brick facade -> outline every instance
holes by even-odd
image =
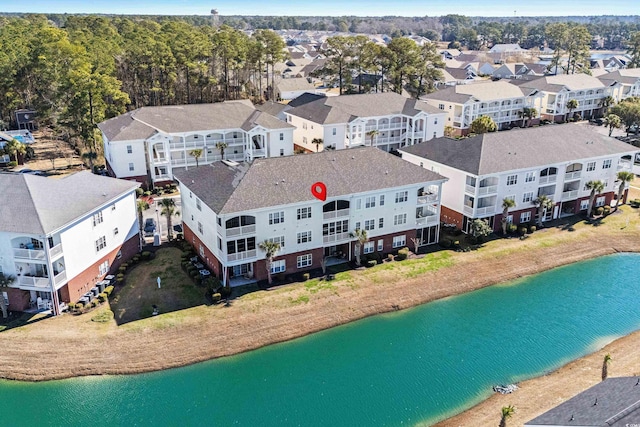
[[[440,218],[442,222],[449,224],[454,223],[461,230],[463,226],[463,214],[447,207],[441,204],[441,211]]]

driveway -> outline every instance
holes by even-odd
[[[143,222],[148,218],[152,218],[156,221],[156,225],[160,232],[161,236],[161,241],[167,241],[167,218],[161,214],[161,208],[158,203],[161,199],[166,198],[161,196],[159,197],[154,197],[154,203],[150,205],[149,209],[145,210],[143,213]],[[172,225],[180,224],[182,220],[181,213],[181,203],[180,194],[175,196],[170,196],[170,198],[174,199],[176,204],[176,210],[178,214],[172,216]],[[153,242],[153,236],[144,236],[145,243],[152,244]],[[176,232],[174,230],[173,235],[175,236]]]

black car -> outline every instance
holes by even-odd
[[[147,218],[145,221],[144,228],[144,232],[145,236],[152,236],[154,233],[156,229],[156,223],[154,219],[152,218]]]
[[[173,230],[178,233],[182,233],[183,231],[182,224],[177,224],[173,226]]]

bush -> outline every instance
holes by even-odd
[[[143,195],[144,194],[144,190],[140,187],[139,187],[137,188],[136,189],[136,193],[137,197],[139,197]]]
[[[514,224],[508,224],[507,227],[507,232],[512,234],[517,232],[517,226]]]
[[[76,304],[72,303],[68,303],[68,307],[69,311],[73,311],[76,307]]]
[[[220,289],[220,293],[223,298],[227,298],[230,296],[231,292],[231,288],[225,286]]]
[[[151,194],[151,191],[146,191],[142,194],[145,194],[143,195],[147,197],[151,196],[152,192]]]
[[[609,215],[611,212],[611,207],[609,205],[605,205],[603,208],[603,214],[605,215]]]
[[[111,285],[105,288],[103,293],[108,297],[109,296],[110,296],[114,289],[114,287],[115,286]]]
[[[405,260],[408,256],[409,252],[409,249],[406,247],[399,250],[398,253],[395,258],[397,261],[401,261]]]
[[[98,305],[98,301],[95,299],[94,298],[91,302],[91,306],[92,308],[97,306]]]
[[[18,165],[17,161],[10,161],[8,164],[8,166],[12,168],[17,166]]]
[[[310,279],[310,273],[304,273],[302,276],[304,281],[306,281]]]
[[[369,267],[373,267],[377,265],[377,261],[375,260],[368,260],[366,266]]]
[[[108,322],[113,319],[114,315],[112,311],[110,310],[105,310],[98,313],[94,316],[91,319],[91,321],[100,323],[104,323]]]
[[[126,272],[127,267],[123,265],[118,268],[119,274],[119,275],[124,273],[125,272]]]
[[[632,199],[634,200],[630,200],[629,203],[633,208],[639,208],[640,206],[640,199]]]
[[[440,246],[446,249],[451,248],[452,244],[452,242],[451,241],[447,239],[444,239],[439,242],[439,244]]]
[[[195,279],[200,276],[200,274],[198,270],[194,268],[193,270],[188,271],[188,273],[192,279]]]
[[[596,208],[595,212],[597,216],[601,216],[602,215],[604,211],[603,207],[600,207]]]
[[[125,278],[123,277],[119,277],[121,278],[116,278],[116,283],[121,286],[123,286],[125,281]]]
[[[392,254],[388,254],[387,257],[388,261],[394,261],[394,255]]]
[[[105,293],[103,292],[98,295],[97,298],[101,303],[106,301],[107,299],[107,297]]]
[[[531,234],[533,234],[537,229],[535,225],[529,225],[528,229],[528,233]]]
[[[146,260],[147,260],[151,259],[151,255],[152,255],[150,251],[143,251],[141,254],[141,259]]]
[[[212,299],[214,303],[217,303],[221,301],[222,297],[221,293],[213,293],[212,295]]]
[[[522,226],[518,228],[518,233],[520,236],[524,236],[527,232],[527,227],[523,226]]]

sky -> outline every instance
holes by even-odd
[[[228,15],[314,16],[342,16],[346,15],[365,16],[440,16],[450,14],[459,14],[467,16],[565,16],[588,15],[640,15],[640,6],[636,0],[536,0],[521,1],[489,0],[403,0],[397,1],[365,0],[207,0],[31,0],[23,2],[14,0],[0,0],[0,12],[57,13],[143,14],[148,15],[208,15],[211,9],[216,8],[221,16]]]

